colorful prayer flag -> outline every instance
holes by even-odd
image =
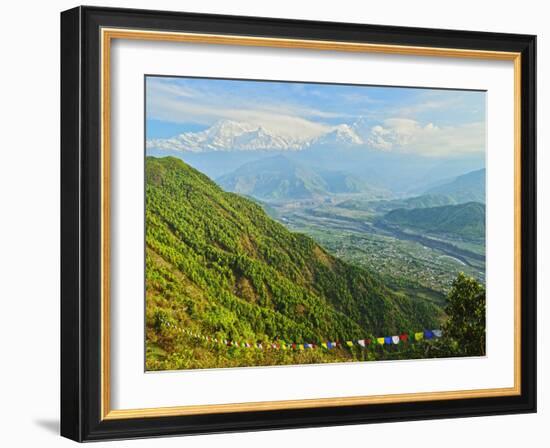
[[[285,350],[292,349],[299,350],[314,349],[320,347],[328,350],[344,346],[351,347],[358,345],[364,348],[372,343],[383,345],[398,345],[400,342],[428,340],[442,337],[442,329],[435,329],[431,330],[427,329],[420,332],[412,333],[402,333],[398,335],[374,338],[341,341],[312,342],[297,344],[298,343],[270,342],[267,347],[278,350],[278,349]],[[174,327],[178,332],[188,334],[196,338],[221,344],[231,347],[255,348],[264,349],[261,343],[238,342],[225,339],[218,339],[212,336],[207,336],[195,333],[187,329],[178,327],[173,324],[166,323],[166,325]]]

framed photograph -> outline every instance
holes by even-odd
[[[62,329],[61,435],[79,441],[532,412],[536,412],[536,351],[535,36],[88,7],[80,7],[61,13]]]

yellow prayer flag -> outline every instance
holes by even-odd
[[[346,341],[346,345],[347,343],[348,347],[352,347],[353,346],[353,342],[351,341]]]
[[[385,338],[384,337],[381,337],[377,338],[378,345],[379,344],[383,345],[385,340]]]
[[[327,343],[321,343],[321,346],[326,349],[328,349]]]
[[[416,341],[420,341],[424,337],[424,333],[422,332],[417,332],[419,333],[415,333],[415,339]]]

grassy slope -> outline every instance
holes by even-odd
[[[267,216],[260,206],[243,197],[223,191],[207,177],[175,158],[146,158],[146,325],[148,369],[167,369],[324,362],[353,358],[360,359],[365,355],[342,350],[325,353],[319,350],[297,353],[214,347],[204,341],[198,342],[174,330],[174,325],[206,335],[242,341],[265,341],[280,340],[295,342],[358,338],[377,333],[390,334],[434,326],[441,312],[431,304],[396,295],[371,274],[331,256],[311,239],[303,235],[290,232]]]

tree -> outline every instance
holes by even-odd
[[[485,287],[473,278],[460,273],[454,281],[448,297],[447,305],[445,310],[449,317],[443,327],[445,343],[455,356],[485,356],[486,337],[485,328],[485,320],[486,300]]]

